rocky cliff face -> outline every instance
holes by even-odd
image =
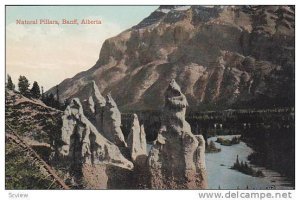
[[[104,95],[110,91],[115,98],[121,110],[136,110],[159,109],[159,105],[163,105],[163,93],[171,79],[176,78],[187,98],[190,104],[190,108],[211,109],[239,106],[251,108],[252,107],[288,106],[294,104],[294,76],[295,66],[294,61],[295,43],[295,6],[162,6],[137,25],[104,42],[97,63],[89,70],[78,74],[72,78],[64,80],[59,86],[61,99],[80,96],[84,93],[83,89],[89,81],[94,80]],[[53,88],[49,92],[55,93]]]
[[[82,88],[93,79],[103,94],[112,93],[116,100],[121,110],[134,110],[159,109],[159,105],[163,105],[163,94],[170,80],[175,78],[181,86],[190,104],[190,108],[213,109],[220,107],[230,107],[239,106],[251,108],[256,107],[285,106],[294,105],[294,94],[295,12],[294,6],[161,6],[137,25],[104,42],[97,63],[89,70],[78,74],[72,78],[64,80],[59,86],[61,99],[78,96],[80,98],[83,92]],[[54,93],[54,89],[49,90]]]
[[[149,154],[148,163],[150,174],[150,187],[157,189],[203,189],[207,188],[207,178],[205,164],[205,142],[202,136],[194,136],[188,123],[185,119],[185,115],[187,104],[186,96],[182,93],[180,88],[173,79],[166,90],[165,99],[165,105],[163,115],[162,127],[159,133],[156,141]]]

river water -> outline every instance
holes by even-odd
[[[235,170],[229,169],[233,164],[236,160],[237,155],[239,155],[239,161],[248,161],[246,157],[254,151],[243,142],[239,142],[241,143],[230,146],[223,146],[218,143],[215,143],[218,148],[221,148],[221,152],[215,153],[206,153],[206,164],[208,177],[208,181],[209,189],[238,189],[246,189],[248,186],[248,189],[293,189],[293,188],[285,177],[283,177],[278,173],[274,171],[261,167],[250,165],[255,169],[260,170],[264,173],[265,177],[254,177],[247,175]],[[214,141],[218,138],[212,137],[208,139],[208,143],[210,140]],[[235,136],[232,135],[230,136],[220,136],[224,138],[230,138]]]
[[[206,153],[206,164],[208,179],[208,183],[209,189],[274,189],[293,189],[289,181],[278,173],[277,172],[253,165],[250,165],[256,170],[260,170],[264,173],[265,177],[253,177],[249,175],[244,174],[238,171],[230,169],[236,160],[237,155],[239,155],[239,161],[249,162],[246,158],[254,151],[243,142],[239,142],[241,143],[230,146],[223,146],[216,142],[216,147],[221,148],[221,152],[215,153]],[[228,135],[226,136],[220,136],[227,139],[229,139],[237,135]],[[208,139],[208,142],[212,141],[216,141],[217,137],[212,137]],[[147,145],[148,154],[152,146],[153,145],[148,144]]]

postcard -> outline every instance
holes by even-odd
[[[5,5],[6,24],[5,29],[6,80],[5,85],[5,190],[56,190],[60,189],[85,190],[115,189],[150,190],[241,190],[295,190],[295,5],[138,5],[134,6],[74,5]]]

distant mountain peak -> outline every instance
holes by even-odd
[[[160,6],[156,11],[156,12],[160,12],[167,13],[173,10],[178,11],[183,11],[187,10],[191,8],[191,6],[185,5],[162,5],[164,6]]]

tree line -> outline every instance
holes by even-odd
[[[52,93],[48,94],[45,94],[42,86],[40,87],[37,81],[34,81],[31,88],[30,87],[30,83],[28,79],[24,76],[20,75],[18,81],[18,92],[24,96],[28,98],[32,98],[41,100],[42,101],[48,106],[53,107],[59,109],[64,109],[65,105],[66,104],[61,104],[59,100],[59,95],[58,84],[56,87],[56,98]],[[6,88],[10,90],[16,91],[15,89],[15,85],[12,80],[10,75],[7,75],[7,79]]]

